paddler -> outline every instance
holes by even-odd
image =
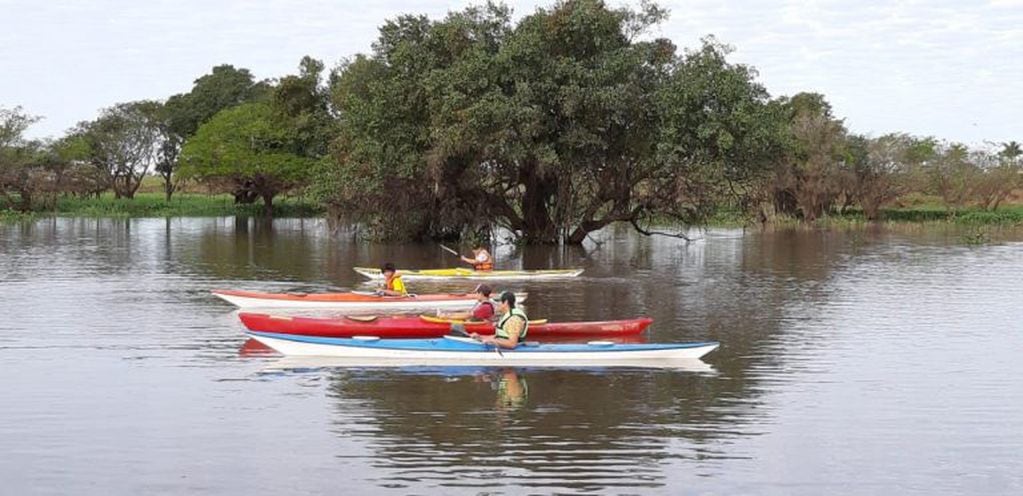
[[[377,294],[387,296],[405,296],[408,294],[405,286],[393,263],[387,262],[381,267],[381,271],[384,276],[384,284],[383,288],[377,291]]]
[[[522,310],[516,307],[516,300],[514,292],[506,291],[500,295],[498,311],[500,317],[495,327],[495,334],[491,336],[481,336],[475,332],[469,335],[483,343],[506,349],[513,349],[526,339],[528,331],[528,317]]]
[[[462,312],[442,313],[438,312],[438,316],[444,318],[454,320],[465,320],[477,322],[486,322],[493,321],[496,316],[496,304],[491,298],[492,289],[487,284],[480,284],[475,288],[473,292],[476,296],[477,302],[469,312]]]
[[[473,257],[472,258],[461,256],[461,260],[464,262],[472,265],[475,271],[492,271],[494,267],[492,256],[482,244],[477,244],[472,250]]]

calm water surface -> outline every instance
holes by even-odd
[[[462,368],[349,369],[309,366],[252,351],[233,308],[208,294],[212,288],[315,290],[367,287],[349,267],[393,260],[404,266],[445,267],[455,261],[435,245],[372,245],[329,234],[320,220],[202,219],[49,219],[0,227],[0,494],[525,494],[529,493],[722,494],[1021,494],[1023,485],[1023,232],[998,232],[992,244],[970,248],[952,231],[760,232],[713,230],[693,244],[639,237],[624,229],[606,231],[584,249],[497,249],[499,266],[533,268],[585,266],[580,280],[516,285],[530,292],[530,315],[555,319],[607,319],[649,315],[657,319],[646,337],[652,341],[720,340],[723,347],[706,358],[707,370],[577,370]],[[414,291],[461,289],[460,285],[422,283]]]

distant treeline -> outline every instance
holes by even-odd
[[[276,196],[301,189],[339,220],[359,223],[373,236],[390,239],[481,237],[505,227],[528,243],[581,243],[588,233],[621,221],[649,234],[654,224],[700,225],[721,209],[740,209],[752,221],[769,222],[781,216],[809,221],[855,207],[874,221],[885,207],[910,193],[938,196],[950,210],[972,205],[993,210],[1023,184],[1023,148],[1015,141],[979,150],[933,138],[894,134],[871,138],[849,132],[822,95],[807,93],[773,98],[757,80],[754,68],[728,61],[729,47],[708,36],[699,47],[679,51],[671,41],[649,35],[668,13],[655,5],[613,9],[596,0],[558,1],[513,23],[508,7],[491,4],[451,13],[441,21],[410,14],[385,22],[370,53],[356,55],[327,72],[322,62],[304,57],[296,74],[257,82],[248,70],[222,64],[196,80],[191,90],[164,100],[118,103],[54,140],[27,140],[23,133],[37,119],[20,108],[0,108],[0,208],[27,211],[51,208],[62,195],[89,196],[108,192],[130,201],[147,174],[159,174],[169,201],[181,180],[197,181],[214,191],[230,193],[239,204],[262,201],[269,216]]]

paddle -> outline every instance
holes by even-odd
[[[459,328],[451,327],[449,334],[460,337],[471,337],[470,334]],[[494,349],[499,356],[504,357],[499,345],[493,343]]]
[[[442,244],[439,246],[446,251],[456,256],[461,257],[461,254],[454,250]]]

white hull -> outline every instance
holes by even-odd
[[[266,336],[252,335],[254,339],[285,355],[346,358],[353,359],[381,359],[385,361],[398,361],[407,364],[509,365],[538,366],[605,366],[624,363],[628,366],[638,363],[646,364],[698,359],[717,348],[717,343],[696,347],[647,350],[600,351],[600,347],[594,347],[594,351],[548,352],[517,352],[513,350],[469,352],[463,351],[433,351],[418,349],[395,349],[332,345],[281,339]]]
[[[449,360],[422,357],[410,359],[367,358],[308,356],[284,356],[267,363],[263,370],[268,372],[275,371],[304,370],[326,368],[401,368],[405,367],[502,366],[504,362],[463,360],[456,362]],[[515,366],[552,368],[556,367],[565,368],[621,367],[638,368],[667,368],[689,372],[709,374],[715,372],[714,367],[699,359],[642,360],[619,359],[608,364],[602,363],[556,363],[552,364],[540,363],[526,363],[516,362]]]
[[[471,308],[478,301],[474,298],[469,298],[454,300],[428,300],[418,301],[411,299],[395,301],[367,302],[335,301],[308,301],[282,300],[263,298],[255,298],[233,295],[214,293],[215,295],[228,302],[241,308],[289,308],[355,310],[391,310],[395,309],[406,310],[459,309]]]

